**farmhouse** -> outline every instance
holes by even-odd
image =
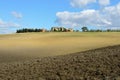
[[[41,32],[46,32],[46,30],[45,29],[41,29]]]
[[[56,32],[64,32],[66,29],[63,27],[53,27],[52,26],[51,31]]]
[[[71,28],[69,28],[65,31],[69,32],[73,32],[73,29]]]
[[[67,28],[69,29],[62,27],[52,27],[51,30],[53,32],[73,32],[73,29],[71,28]]]

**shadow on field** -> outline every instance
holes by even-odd
[[[30,61],[6,64],[0,64],[0,80],[120,80],[120,45],[116,46],[113,46],[102,48],[92,50],[81,52],[76,53],[62,56],[48,57],[36,59],[34,59]]]

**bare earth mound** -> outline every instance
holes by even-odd
[[[109,47],[96,49],[87,51],[81,52],[76,53],[62,56],[50,57],[43,58],[39,59],[35,59],[27,62],[19,63],[1,64],[0,67],[0,80],[120,80],[120,46],[111,46]]]

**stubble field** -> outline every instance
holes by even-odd
[[[52,32],[54,33],[47,32],[49,33],[45,32],[47,33],[26,33],[16,34],[0,35],[0,62],[2,63],[6,63],[20,61],[28,60],[36,58],[52,56],[61,55],[63,55],[78,52],[85,51],[91,49],[92,49],[109,46],[116,45],[120,44],[120,33],[118,32],[104,32],[100,33],[92,32],[94,33],[84,32],[86,33],[78,32],[67,32],[63,33],[59,32]]]

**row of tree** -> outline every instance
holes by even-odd
[[[34,29],[22,28],[24,29],[20,29],[16,31],[16,33],[20,33],[33,32],[43,32],[43,29]]]
[[[16,33],[20,33],[33,32],[73,32],[73,29],[72,28],[68,28],[68,29],[64,27],[52,27],[51,30],[41,29],[33,29],[25,28],[17,30]]]
[[[17,30],[16,33],[20,33],[33,32],[80,32],[80,30],[73,30],[72,28],[68,28],[68,29],[64,27],[52,27],[51,30],[41,29],[33,29],[25,28]],[[95,30],[93,29],[89,30],[87,27],[83,27],[81,28],[82,32],[120,32],[120,28],[119,30],[115,29],[117,30],[110,29],[104,30],[99,29]]]
[[[120,29],[108,29],[107,30],[95,29],[97,30],[93,29],[89,30],[87,27],[83,27],[81,28],[83,32],[120,32]]]

